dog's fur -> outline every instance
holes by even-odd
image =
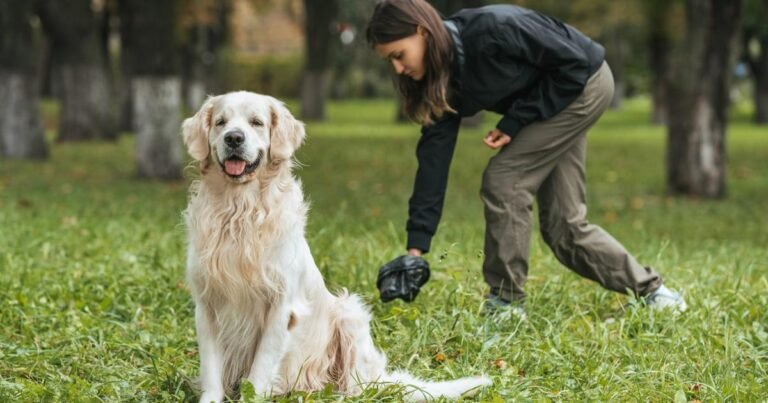
[[[183,138],[189,152],[199,165],[200,178],[193,183],[185,216],[188,232],[187,276],[196,307],[195,315],[200,357],[202,401],[220,401],[245,377],[259,394],[284,394],[292,390],[315,391],[332,382],[340,393],[353,395],[370,385],[393,382],[404,385],[408,400],[422,400],[438,396],[455,397],[491,382],[486,376],[438,383],[418,380],[405,373],[386,372],[386,358],[374,345],[369,329],[370,313],[358,297],[344,292],[336,297],[327,290],[304,237],[307,209],[299,182],[292,175],[292,156],[305,137],[304,125],[296,120],[282,103],[271,97],[247,92],[236,92],[209,98],[198,112],[183,122]],[[242,144],[235,144],[228,135],[238,131],[243,135]]]

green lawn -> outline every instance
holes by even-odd
[[[719,201],[668,198],[664,194],[665,130],[648,124],[646,101],[631,101],[619,112],[609,111],[590,135],[588,174],[591,221],[606,228],[643,262],[658,269],[670,287],[684,291],[690,310],[680,317],[641,309],[621,313],[627,297],[604,290],[561,267],[537,235],[533,236],[527,322],[503,317],[490,320],[480,314],[485,289],[480,270],[483,227],[482,205],[478,196],[481,173],[492,151],[482,145],[481,136],[496,120],[488,114],[482,128],[462,131],[455,156],[444,216],[429,257],[434,276],[413,304],[379,302],[374,280],[379,266],[404,251],[405,221],[415,163],[416,126],[393,124],[394,107],[390,101],[354,101],[330,103],[328,123],[308,123],[308,140],[298,156],[304,167],[297,171],[312,205],[307,233],[316,260],[331,289],[349,288],[373,305],[375,338],[393,364],[425,378],[442,379],[482,373],[492,375],[495,385],[479,394],[479,401],[756,401],[768,397],[768,129],[751,126],[743,111],[736,114],[728,136],[729,198]],[[184,282],[184,231],[179,214],[186,204],[186,183],[145,182],[133,177],[133,138],[124,135],[118,143],[52,144],[49,162],[0,161],[0,401],[185,401],[197,399],[190,382],[198,370],[192,303]],[[337,401],[339,396],[323,394],[292,396],[284,401]],[[369,393],[358,401],[397,401],[397,392]],[[49,105],[43,110],[50,116],[56,109]]]

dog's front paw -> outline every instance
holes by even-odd
[[[259,398],[269,397],[271,394],[271,384],[268,379],[260,378],[255,378],[249,377],[248,380],[253,389],[254,397],[261,397]]]
[[[201,396],[200,400],[198,401],[201,403],[219,403],[223,401],[224,393],[222,392],[209,391],[205,391]]]

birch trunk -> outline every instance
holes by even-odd
[[[40,57],[40,47],[35,42],[32,27],[30,23],[34,7],[31,2],[9,1],[1,1],[0,6],[0,65],[0,137],[0,155],[11,158],[28,159],[39,159],[47,157],[48,153],[39,112],[39,86],[37,68]]]
[[[43,159],[49,156],[40,119],[39,106],[40,101],[36,76],[17,71],[0,70],[0,97],[3,101],[0,105],[0,149],[5,157],[20,159]]]
[[[136,139],[136,163],[138,175],[145,178],[176,179],[181,178],[182,152],[179,131],[181,121],[179,113],[181,109],[181,80],[176,77],[162,77],[136,76],[133,81],[133,108],[135,120],[132,125],[135,129]]]
[[[742,6],[739,0],[724,2],[716,0],[702,1],[688,0],[686,4],[687,20],[687,34],[680,54],[681,58],[675,63],[669,85],[668,116],[667,184],[669,193],[708,198],[719,198],[726,196],[726,154],[725,143],[729,102],[730,72],[735,58]]]

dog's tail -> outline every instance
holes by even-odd
[[[382,381],[386,383],[393,383],[401,386],[404,388],[406,400],[412,402],[421,402],[443,397],[451,399],[457,399],[463,396],[470,397],[476,394],[482,387],[492,385],[491,379],[486,376],[469,377],[446,381],[435,382],[422,380],[402,371],[398,371],[386,374]]]

